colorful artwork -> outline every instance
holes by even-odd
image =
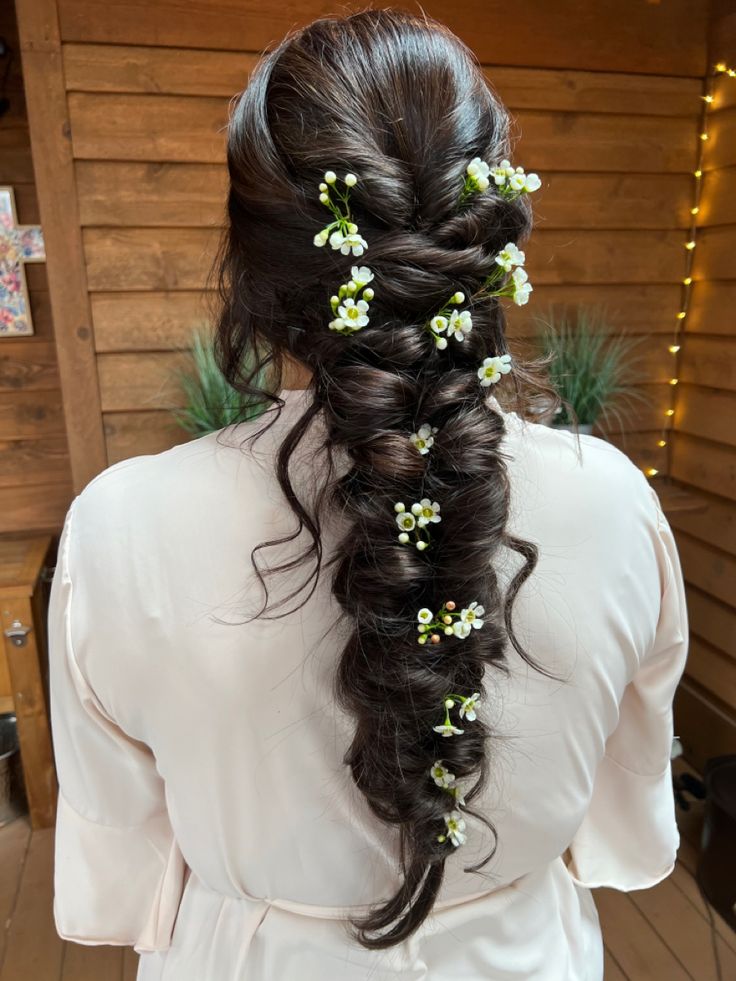
[[[17,222],[13,189],[9,187],[0,187],[0,336],[29,335],[33,333],[33,327],[24,264],[28,262],[45,262],[45,249],[41,227],[35,226],[20,226]]]

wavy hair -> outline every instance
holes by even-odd
[[[336,697],[356,725],[344,762],[375,816],[398,831],[401,883],[395,894],[352,923],[356,939],[367,948],[386,948],[409,937],[431,912],[453,847],[440,841],[449,795],[432,781],[429,770],[438,758],[467,786],[465,812],[491,829],[494,848],[470,871],[478,871],[495,853],[495,828],[473,805],[487,781],[489,728],[480,718],[460,738],[444,739],[432,730],[444,716],[446,694],[483,692],[487,667],[503,670],[507,642],[536,669],[544,671],[514,637],[512,601],[537,561],[535,545],[508,534],[509,483],[503,451],[504,421],[479,384],[477,370],[484,357],[507,353],[504,314],[498,298],[476,295],[506,242],[522,243],[532,226],[527,196],[505,199],[492,188],[460,205],[465,167],[474,156],[495,163],[510,155],[509,118],[470,51],[442,25],[404,12],[372,11],[320,20],[293,34],[261,60],[247,87],[233,103],[226,147],[230,179],[227,226],[216,265],[221,303],[215,345],[222,372],[245,397],[281,411],[278,393],[286,357],[309,366],[312,400],[280,445],[276,467],[281,487],[299,522],[291,541],[306,528],[311,543],[301,554],[269,574],[305,565],[305,580],[288,598],[312,593],[322,568],[332,569],[332,591],[353,627],[335,672]],[[329,248],[315,249],[312,238],[326,222],[317,187],[327,169],[358,174],[350,206],[368,243],[375,290],[369,326],[347,338],[329,330],[330,297],[349,276],[350,260]],[[327,475],[318,503],[311,505],[300,499],[289,476],[289,461],[319,412],[326,422],[327,451],[345,453],[350,465],[344,476]],[[448,600],[482,603],[486,611],[484,628],[425,647],[417,644],[417,610],[439,608]],[[442,522],[432,526],[432,546],[423,552],[398,543],[394,504],[426,497],[441,503]],[[424,326],[458,289],[468,296],[474,328],[466,340],[439,351]],[[504,380],[504,400],[518,408],[546,389],[536,366],[517,363]],[[336,503],[350,526],[327,563],[321,545],[321,510]],[[505,590],[500,587],[493,560],[503,546],[520,554],[524,563]],[[408,437],[424,423],[438,428],[431,453],[420,455]],[[268,542],[255,549],[251,559],[264,585],[257,554]],[[268,591],[260,615],[281,616],[268,607]],[[271,386],[258,384],[267,370]]]

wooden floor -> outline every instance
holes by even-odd
[[[606,889],[595,890],[606,947],[606,981],[734,981],[736,977],[736,934],[713,913],[722,973],[717,974],[710,922],[692,873],[695,869],[698,813],[696,805],[680,825],[684,833],[678,863],[672,876],[652,889],[626,894]],[[0,829],[0,981],[135,981],[138,957],[131,948],[88,947],[61,941],[54,930],[52,908],[53,830],[31,832],[25,815]]]

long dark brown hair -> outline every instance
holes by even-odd
[[[497,298],[475,297],[497,254],[510,240],[520,245],[532,229],[531,210],[526,195],[509,201],[492,188],[460,204],[466,165],[477,156],[493,164],[511,155],[508,113],[490,88],[472,53],[441,24],[405,13],[385,10],[319,20],[292,35],[262,60],[247,87],[234,103],[228,132],[229,220],[216,268],[222,305],[215,341],[222,373],[246,397],[280,409],[281,374],[286,356],[312,369],[311,402],[284,439],[277,458],[278,480],[311,546],[280,571],[304,563],[307,600],[323,567],[332,567],[332,590],[353,627],[336,672],[336,696],[355,721],[355,734],[344,760],[376,817],[399,830],[402,882],[395,895],[352,923],[360,943],[369,948],[388,947],[412,935],[433,908],[453,846],[440,840],[449,797],[429,776],[433,761],[440,759],[465,787],[466,814],[495,832],[489,819],[472,807],[487,781],[489,728],[482,720],[466,725],[462,738],[444,739],[432,730],[444,718],[443,701],[448,693],[483,692],[487,666],[503,670],[507,641],[529,663],[542,670],[517,642],[510,617],[513,598],[536,564],[536,546],[508,534],[509,484],[503,451],[504,421],[479,383],[476,371],[485,357],[507,353],[504,312]],[[364,259],[375,275],[369,326],[347,338],[328,329],[331,297],[355,260],[312,241],[330,217],[318,198],[318,185],[327,169],[359,175],[350,197],[352,213],[370,247]],[[289,477],[289,461],[319,412],[326,422],[327,450],[346,453],[351,465],[345,475],[325,482],[321,504],[310,506],[299,498]],[[464,639],[445,637],[436,645],[417,644],[417,610],[438,610],[447,599],[464,606],[477,599],[486,608],[485,626]],[[426,497],[441,503],[442,522],[433,526],[431,547],[424,552],[398,542],[393,505]],[[458,289],[468,296],[474,328],[466,340],[439,351],[424,326]],[[517,362],[503,381],[505,404],[518,408],[541,388],[535,371]],[[328,562],[322,556],[321,510],[327,504],[337,505],[351,525]],[[523,567],[502,591],[492,561],[503,546],[522,555]],[[435,444],[428,455],[419,454],[408,437],[425,423],[437,428]],[[265,603],[260,615],[276,615]]]

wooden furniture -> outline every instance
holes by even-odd
[[[44,563],[53,538],[48,535],[0,537],[0,607],[3,635],[3,653],[0,657],[0,712],[15,711],[31,826],[33,830],[53,826],[55,819],[57,786],[50,733],[47,688],[41,654],[46,648],[46,606],[43,587]]]

